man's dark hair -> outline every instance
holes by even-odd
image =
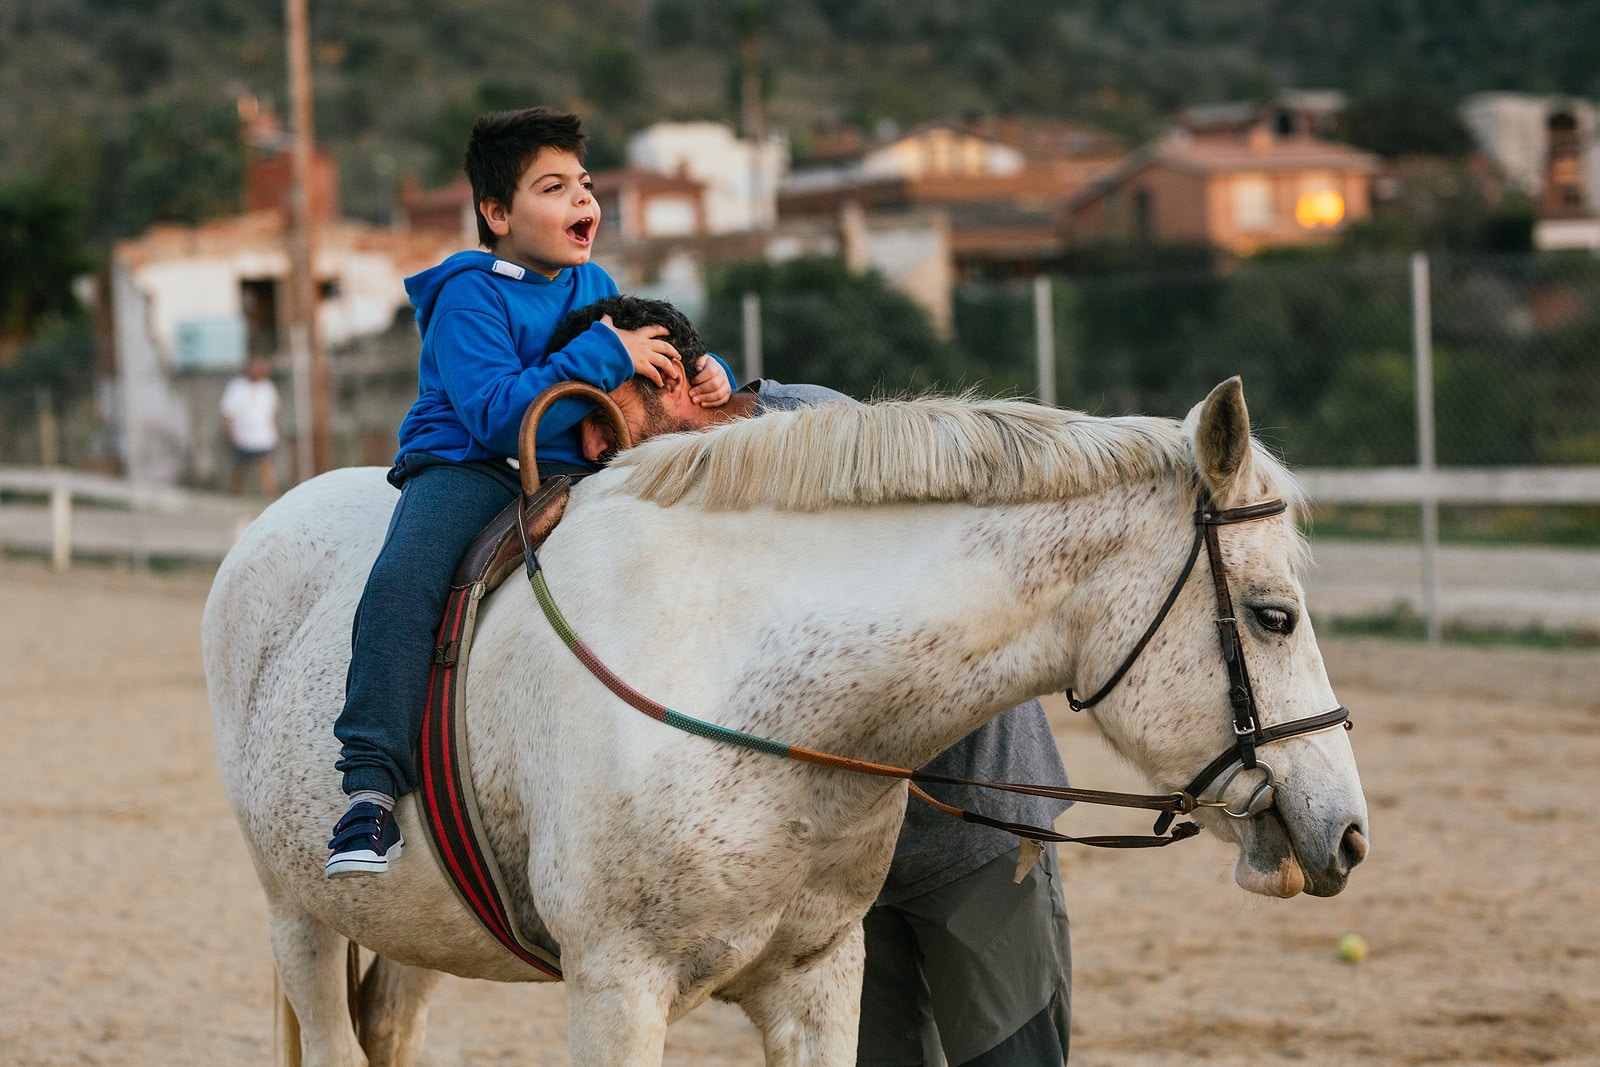
[[[705,343],[685,315],[669,302],[626,295],[619,295],[600,300],[569,313],[552,336],[546,347],[546,354],[561,350],[608,313],[617,329],[630,330],[653,325],[665,326],[668,332],[664,337],[682,357],[687,375],[691,380],[699,369],[701,360],[706,354]],[[636,382],[644,392],[652,392],[657,388],[647,378],[637,377]]]
[[[549,148],[570,152],[583,159],[585,135],[575,114],[555,112],[542,106],[518,110],[492,112],[480,116],[474,124],[465,153],[464,165],[472,190],[474,212],[480,241],[485,247],[494,248],[498,239],[488,226],[479,206],[486,199],[495,200],[509,210],[521,175],[542,149]]]

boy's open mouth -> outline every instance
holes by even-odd
[[[595,221],[592,217],[587,217],[577,221],[567,229],[573,240],[585,245],[590,242],[594,227]]]

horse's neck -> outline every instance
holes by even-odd
[[[998,713],[1033,696],[1064,689],[1078,668],[1077,645],[1104,609],[1079,594],[1083,590],[1118,590],[1143,603],[1145,586],[1163,579],[1132,571],[1124,562],[1172,539],[1175,492],[1141,485],[1073,501],[982,510],[959,506],[858,510],[848,517],[850,529],[832,540],[832,555],[815,558],[814,594],[801,604],[779,605],[767,635],[758,634],[731,703],[754,731],[771,730],[791,742],[899,765],[918,766]],[[797,531],[827,524],[825,518],[790,522]],[[768,566],[779,576],[794,566],[775,556]],[[778,538],[779,553],[794,555],[795,538]]]

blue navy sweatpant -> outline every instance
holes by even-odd
[[[410,793],[417,785],[414,748],[418,741],[435,643],[457,564],[476,534],[520,492],[519,473],[502,460],[455,462],[422,452],[401,456],[388,479],[401,490],[383,546],[372,569],[356,613],[345,703],[333,730],[343,749],[335,768],[343,772],[343,791],[377,790],[396,797]]]

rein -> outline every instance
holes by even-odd
[[[917,798],[961,820],[988,826],[1025,838],[1112,848],[1160,847],[1196,835],[1200,828],[1191,822],[1178,825],[1168,836],[1112,835],[1072,837],[1044,827],[1002,821],[942,803],[918,788],[918,784],[963,785],[1086,803],[1159,811],[1170,825],[1172,815],[1187,814],[1195,808],[1192,798],[1180,794],[1148,795],[1004,782],[987,782],[940,775],[831,754],[727,728],[678,712],[639,692],[605,665],[574,631],[556,605],[535,552],[530,546],[524,554],[530,584],[545,616],[562,641],[591,674],[622,701],[655,720],[696,736],[786,759],[861,774],[907,780]]]
[[[1115,688],[1154,637],[1184,588],[1204,545],[1212,575],[1222,656],[1229,672],[1235,745],[1209,764],[1185,789],[1166,794],[1141,794],[957,778],[835,755],[731,729],[678,712],[644,695],[607,667],[573,630],[554,601],[532,543],[524,536],[524,559],[527,576],[546,619],[579,662],[619,699],[655,720],[697,736],[783,758],[856,773],[906,780],[916,798],[960,820],[999,829],[1023,838],[1113,848],[1161,847],[1198,834],[1200,828],[1191,821],[1172,827],[1175,817],[1208,806],[1236,819],[1256,818],[1274,803],[1277,780],[1269,766],[1256,758],[1256,747],[1342,725],[1350,729],[1349,712],[1342,705],[1324,713],[1262,729],[1246,667],[1217,534],[1218,526],[1259,520],[1285,513],[1286,502],[1275,499],[1231,509],[1213,509],[1205,499],[1195,513],[1196,534],[1184,565],[1155,618],[1106,683],[1088,699],[1078,699],[1069,688],[1067,699],[1074,712],[1096,705]],[[1002,821],[940,802],[918,787],[922,784],[961,785],[1099,805],[1153,810],[1159,813],[1151,835],[1066,836],[1048,828]],[[1266,776],[1242,810],[1230,809],[1224,801],[1202,799],[1220,776],[1219,794],[1240,771],[1260,769]]]

